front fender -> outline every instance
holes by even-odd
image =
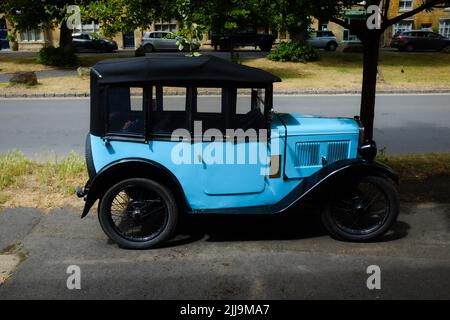
[[[273,211],[278,212],[282,212],[305,199],[308,196],[318,194],[325,189],[338,188],[343,179],[370,175],[374,175],[384,177],[390,179],[398,185],[399,179],[398,174],[391,168],[383,164],[376,161],[371,161],[357,158],[359,159],[350,159],[338,161],[324,167],[314,174],[303,180],[296,189],[295,189],[276,205],[278,207]]]

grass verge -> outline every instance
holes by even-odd
[[[75,190],[76,186],[86,181],[87,177],[84,160],[73,152],[63,159],[48,160],[44,162],[37,162],[29,160],[21,153],[16,151],[12,151],[0,156],[0,207],[33,207],[47,209],[67,205],[80,206],[81,204],[75,196]]]
[[[0,207],[34,207],[44,209],[49,209],[68,205],[76,207],[82,206],[83,202],[76,198],[75,193],[76,186],[86,181],[87,177],[84,160],[82,157],[73,153],[62,159],[39,163],[28,160],[21,152],[13,151],[0,156]],[[411,202],[450,202],[450,153],[433,153],[416,155],[392,156],[380,155],[378,160],[387,164],[399,173],[401,182],[399,188],[402,201]]]
[[[280,77],[284,82],[274,84],[274,89],[285,90],[298,89],[305,90],[360,90],[362,79],[362,54],[356,53],[330,52],[321,52],[319,61],[306,63],[280,62],[270,61],[264,58],[243,60],[244,64],[266,70]],[[380,55],[378,86],[378,90],[401,90],[450,89],[450,54],[430,52],[408,53],[388,52],[382,51]]]
[[[275,90],[287,91],[346,90],[356,91],[361,89],[362,75],[362,54],[358,53],[330,52],[319,51],[320,60],[307,63],[281,62],[271,61],[265,58],[251,59],[243,59],[243,64],[266,70],[280,77],[284,82],[274,84]],[[391,51],[381,51],[379,68],[378,89],[387,91],[398,90],[450,90],[450,54],[430,52],[402,53]],[[85,93],[89,91],[89,78],[83,79],[74,74],[69,76],[39,79],[40,85],[32,87],[16,86],[10,86],[6,83],[0,84],[3,93]],[[33,57],[0,56],[0,73],[23,71],[30,71],[47,70],[51,68],[37,63]],[[133,52],[120,52],[112,54],[85,54],[79,55],[80,65],[87,67],[105,59],[132,57]]]

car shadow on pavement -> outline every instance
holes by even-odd
[[[182,245],[202,240],[213,242],[244,241],[285,240],[296,240],[316,238],[329,235],[321,223],[320,212],[317,205],[306,205],[290,210],[283,214],[270,216],[260,215],[237,215],[205,216],[183,217],[174,239],[168,243],[165,247],[170,247]],[[407,236],[410,228],[410,225],[402,221],[397,221],[390,231],[374,242],[388,242],[398,240]]]

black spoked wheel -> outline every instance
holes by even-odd
[[[154,181],[146,179],[134,178],[120,182],[107,191],[100,203],[99,210],[99,221],[104,231],[110,238],[124,248],[137,249],[143,249],[155,247],[161,244],[171,236],[175,228],[177,220],[177,208],[174,197],[169,189],[162,185]]]
[[[352,241],[370,241],[386,233],[395,222],[398,215],[399,207],[398,192],[391,182],[383,178],[374,176],[369,176],[361,179],[351,185],[343,191],[334,193],[326,205],[323,211],[322,218],[325,226],[332,235],[340,239]]]

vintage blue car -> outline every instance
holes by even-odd
[[[395,185],[399,177],[388,167],[373,160],[377,151],[375,143],[364,139],[364,129],[358,118],[331,118],[273,112],[273,83],[281,80],[268,72],[229,62],[216,57],[204,55],[197,57],[175,56],[161,56],[105,61],[96,64],[91,71],[91,109],[90,130],[86,143],[86,157],[89,179],[84,188],[79,187],[76,193],[86,201],[82,216],[86,216],[97,200],[99,221],[105,233],[122,247],[138,249],[158,247],[171,237],[182,214],[271,214],[282,213],[313,196],[321,202],[323,224],[335,238],[351,241],[370,241],[386,233],[395,222],[399,211],[399,200]]]

